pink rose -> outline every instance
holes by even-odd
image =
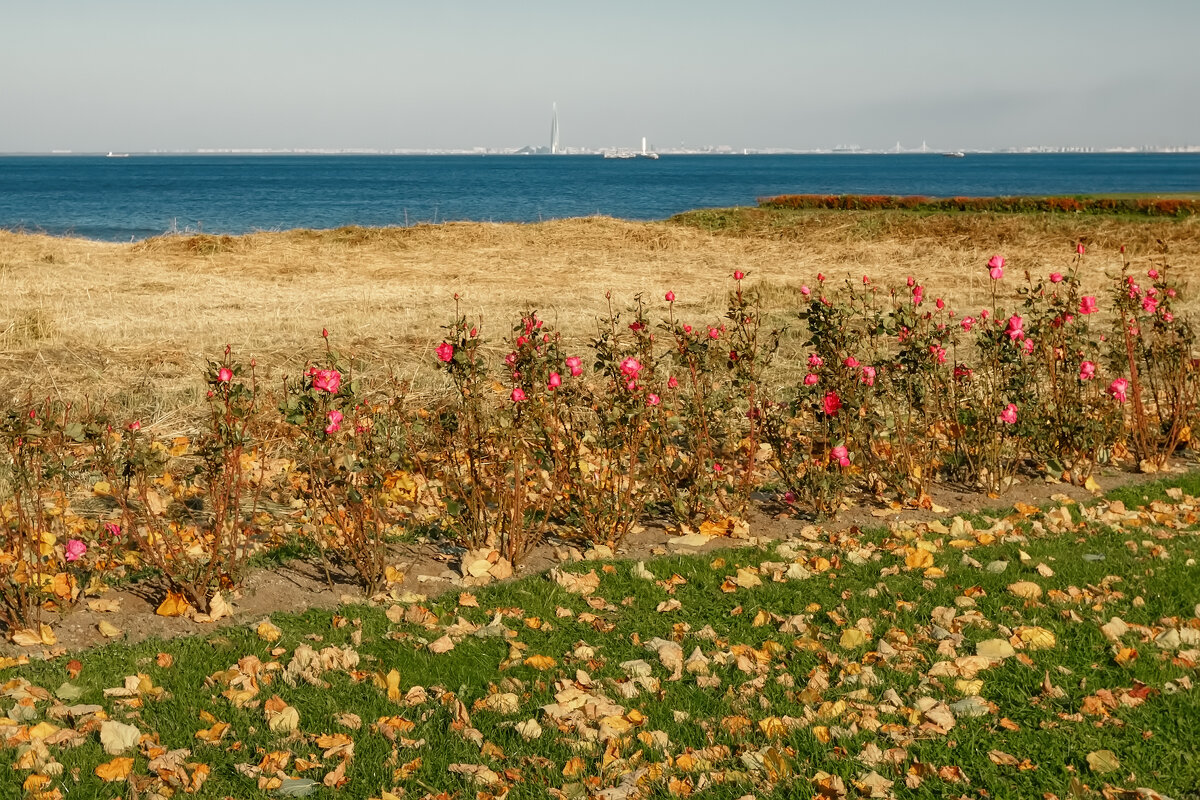
[[[993,267],[989,269],[989,275],[992,280],[999,280],[1003,278],[1003,268],[999,267]]]
[[[1017,407],[1014,403],[1009,403],[999,417],[998,420],[1006,424],[1015,424],[1017,420]]]
[[[1156,279],[1159,277],[1159,273],[1157,269],[1152,269],[1147,271],[1147,276],[1152,279]]]
[[[847,448],[843,445],[834,446],[830,451],[830,460],[837,463],[841,466],[845,467],[850,465]]]
[[[923,300],[923,287],[919,285],[915,285],[912,290],[913,305],[920,305]]]
[[[217,378],[220,383],[229,383],[233,377],[233,373],[231,369],[227,367],[223,367],[218,370]]]
[[[1023,330],[1023,318],[1017,315],[1013,315],[1008,321],[1006,331],[1011,341],[1016,341],[1024,338],[1025,334]]]
[[[997,255],[993,255],[989,260],[987,264],[989,269],[1003,269],[1006,263],[1004,257]]]
[[[1095,377],[1096,369],[1096,364],[1091,361],[1085,361],[1081,363],[1079,376],[1081,380],[1090,380]]]
[[[1076,245],[1076,253],[1079,255],[1083,255],[1085,252],[1085,245],[1081,242]]]
[[[1023,346],[1023,351],[1025,355],[1031,355],[1035,349],[1035,345],[1033,339],[1026,339]]]
[[[1157,298],[1149,294],[1148,294],[1143,298],[1142,307],[1145,312],[1153,314],[1156,311],[1158,302]]]
[[[719,329],[711,326],[708,330],[708,334],[709,338],[715,340],[720,337],[720,333]]]
[[[818,355],[814,353],[809,355],[807,363],[812,368],[820,368],[823,364],[823,359]]]
[[[852,356],[845,358],[844,363],[845,367],[851,368],[855,368],[859,366],[859,362]]]
[[[515,387],[511,393],[510,398],[513,403],[517,403],[525,401],[527,399],[525,393],[521,387]]]
[[[811,386],[817,384],[819,381],[819,376],[813,373],[807,373],[803,380],[805,385]]]
[[[940,310],[945,308],[945,301],[940,297],[936,299],[935,304],[936,308]]]
[[[135,420],[128,425],[128,430],[132,432],[136,432],[141,429],[141,425],[140,421]]]
[[[672,304],[675,300],[675,295],[673,291],[668,291],[665,295],[665,301]]]
[[[340,430],[341,424],[344,418],[343,413],[336,409],[334,409],[328,412],[328,418],[329,422],[325,429],[326,434],[333,434]]]
[[[912,276],[908,276],[906,280],[906,285],[910,288],[914,286],[915,282],[915,278]]]
[[[647,397],[647,403],[652,406],[657,406],[661,403],[659,396],[655,394],[651,393]]]
[[[745,276],[744,272],[739,270],[735,270],[733,274],[734,281],[739,281],[743,280]]]
[[[862,366],[861,382],[868,386],[873,386],[875,382],[877,372],[875,367],[871,366]]]
[[[1121,403],[1126,402],[1127,398],[1128,380],[1123,378],[1116,378],[1107,389],[1107,392],[1116,400]]]
[[[1056,272],[1050,274],[1049,278],[1052,283],[1056,284],[1060,283],[1063,279],[1063,274]]]
[[[313,374],[313,379],[312,384],[314,389],[327,392],[331,394],[335,394],[339,391],[341,380],[341,374],[336,370],[316,370]]]
[[[634,357],[629,357],[620,362],[620,371],[628,378],[636,378],[643,367]]]
[[[969,332],[972,328],[975,322],[974,318],[970,316],[966,316],[961,320],[960,324],[964,331]]]
[[[674,389],[678,387],[678,382],[675,376],[670,376],[667,383],[668,388]]]
[[[829,416],[836,416],[842,405],[840,398],[836,392],[830,391],[823,397],[822,406],[825,414]]]
[[[69,539],[65,546],[65,557],[68,562],[75,562],[87,552],[87,546],[82,540],[76,539]]]
[[[447,342],[443,342],[435,348],[435,353],[437,357],[441,362],[446,363],[452,360],[454,352],[454,346]]]
[[[580,358],[572,356],[567,358],[565,362],[571,376],[576,377],[580,376],[582,372],[582,362]]]
[[[869,276],[865,275],[862,276],[862,281],[863,285],[869,285],[870,281]]]
[[[562,381],[560,373],[555,372],[551,372],[548,377],[548,389],[553,390],[561,386]]]
[[[1097,312],[1099,310],[1097,306],[1097,301],[1095,296],[1083,296],[1081,299],[1079,313],[1085,315]]]
[[[801,294],[805,297],[809,297],[811,293],[811,289],[806,285],[801,285],[800,290]]]

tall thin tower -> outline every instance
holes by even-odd
[[[552,103],[552,117],[550,139],[550,150],[551,154],[558,154],[560,150],[560,137],[558,116],[556,103]]]

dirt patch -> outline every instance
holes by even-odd
[[[297,559],[278,567],[252,570],[241,588],[229,598],[234,615],[214,623],[198,623],[188,617],[160,617],[154,612],[162,598],[161,589],[151,583],[109,590],[102,599],[118,601],[119,611],[97,612],[82,605],[52,623],[58,640],[54,647],[37,651],[0,644],[0,655],[56,656],[81,651],[115,641],[129,643],[202,634],[233,625],[251,625],[275,613],[300,613],[312,609],[334,609],[344,604],[373,602],[349,576],[335,573],[327,577],[320,565]],[[991,510],[1002,516],[1017,501],[1039,506],[1052,505],[1065,497],[1082,504],[1096,499],[1100,494],[1119,487],[1151,482],[1195,468],[1194,462],[1178,460],[1165,473],[1145,474],[1113,469],[1095,476],[1102,492],[1093,492],[1072,484],[1027,480],[999,499],[981,493],[944,485],[935,486],[931,495],[934,505],[950,509],[945,512],[917,509],[893,510],[871,498],[864,498],[833,520],[820,522],[818,528],[825,534],[903,523],[928,522],[959,514]],[[616,554],[619,559],[646,560],[669,554],[690,554],[735,547],[751,547],[794,538],[815,523],[792,516],[768,498],[760,498],[748,516],[750,539],[716,537],[697,547],[676,546],[668,542],[680,532],[658,520],[630,536]],[[419,595],[432,599],[449,592],[475,589],[465,585],[457,568],[461,550],[446,542],[423,542],[394,546],[391,562],[405,574],[403,580],[389,588],[388,597],[376,597],[374,602],[389,603]],[[531,551],[512,579],[542,573],[559,563],[584,558],[584,553],[569,543],[551,540]],[[103,620],[121,631],[119,637],[105,638],[98,628]]]

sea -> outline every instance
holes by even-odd
[[[450,221],[524,222],[595,215],[635,220],[660,220],[692,209],[754,205],[759,198],[788,193],[969,196],[1200,192],[1200,153],[969,154],[959,159],[930,154],[663,155],[657,159],[606,159],[599,156],[442,155],[258,155],[0,156],[0,228],[109,241],[132,241],[174,232],[239,233],[348,226],[399,226]]]

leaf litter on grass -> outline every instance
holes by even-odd
[[[452,598],[262,621],[209,644],[104,649],[84,656],[67,685],[60,663],[10,664],[0,725],[11,781],[35,800],[62,800],[79,785],[114,786],[135,797],[516,797],[597,798],[790,796],[799,790],[822,797],[975,796],[1002,782],[1024,795],[1118,798],[1177,792],[1200,781],[1200,766],[1186,759],[1187,743],[1200,735],[1193,674],[1200,659],[1200,610],[1194,584],[1200,501],[1181,492],[1134,509],[1119,501],[991,516],[828,533],[814,527],[777,546],[578,570],[570,568]],[[1007,560],[1003,573],[984,565]]]

